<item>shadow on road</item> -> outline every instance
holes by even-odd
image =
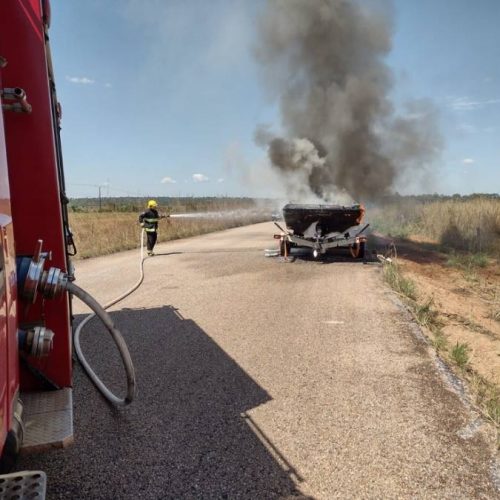
[[[300,478],[276,449],[271,453],[258,436],[259,431],[245,412],[269,401],[271,397],[193,321],[184,318],[171,306],[147,309],[126,309],[111,313],[116,324],[124,333],[135,364],[138,383],[138,397],[132,405],[122,410],[110,408],[96,392],[79,367],[75,369],[75,445],[67,450],[23,458],[20,467],[45,470],[49,478],[49,498],[107,498],[111,499],[162,498],[266,498],[301,497],[294,481],[300,482]],[[82,347],[91,363],[114,391],[123,394],[124,375],[115,348],[95,319],[82,333]]]
[[[316,262],[319,264],[332,264],[341,262],[346,263],[362,264],[368,262],[375,262],[376,258],[371,253],[371,248],[367,247],[364,258],[353,258],[347,248],[341,248],[330,250],[326,253],[315,258],[313,255],[312,249],[306,248],[292,248],[289,257],[292,261],[297,260],[307,262]]]
[[[418,264],[444,264],[447,259],[443,252],[443,247],[435,243],[423,242],[417,242],[403,238],[392,238],[377,234],[373,234],[371,237],[371,242],[372,246],[378,248],[381,254],[388,244],[393,243],[397,250],[397,255]]]

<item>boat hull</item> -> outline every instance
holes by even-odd
[[[312,224],[316,223],[316,228],[320,230],[322,234],[326,234],[336,232],[342,233],[352,227],[360,224],[363,218],[365,211],[363,205],[342,206],[336,205],[292,204],[288,204],[283,207],[283,215],[285,223],[288,229],[293,231],[294,235],[303,235],[310,228]]]

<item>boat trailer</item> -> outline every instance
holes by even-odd
[[[317,235],[313,238],[308,238],[297,236],[282,228],[276,221],[275,225],[282,231],[281,234],[275,234],[274,238],[280,240],[280,256],[285,258],[290,256],[292,247],[307,247],[312,249],[313,257],[316,258],[320,255],[326,254],[328,250],[335,248],[349,248],[350,253],[353,258],[364,258],[365,245],[367,238],[362,233],[370,226],[367,224],[353,236],[349,231],[342,235],[337,233],[323,236]]]
[[[310,248],[314,258],[325,254],[330,250],[336,248],[348,248],[353,259],[362,259],[365,255],[365,248],[367,237],[364,233],[370,224],[360,226],[365,210],[360,204],[347,207],[334,205],[298,205],[288,204],[283,208],[283,212],[286,228],[281,227],[275,220],[274,223],[282,233],[273,236],[279,240],[279,255],[286,259],[290,257],[292,248]]]

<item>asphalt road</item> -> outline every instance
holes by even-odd
[[[263,257],[263,248],[275,246],[273,225],[267,223],[156,246],[158,255],[145,261],[146,278],[141,289],[113,309],[113,318],[125,335],[137,368],[138,398],[129,408],[116,410],[106,404],[75,365],[75,444],[66,450],[22,458],[19,467],[44,469],[49,477],[49,499],[224,498],[498,498],[494,483],[493,441],[490,429],[480,421],[437,363],[395,295],[382,282],[380,266],[359,262],[298,260],[291,264]],[[77,282],[104,303],[131,285],[137,278],[137,251],[77,263]],[[123,371],[106,333],[92,322],[82,334],[82,346],[103,377],[115,390],[122,390]],[[86,308],[75,304],[79,320]]]

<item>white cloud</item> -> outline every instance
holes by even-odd
[[[105,88],[112,88],[112,84],[108,82],[107,81],[104,85]]]
[[[177,181],[172,178],[168,176],[162,178],[161,183],[168,184],[175,184]]]
[[[96,83],[95,82],[95,80],[87,77],[66,76],[66,80],[72,83],[78,84],[82,84],[87,85]]]
[[[224,182],[224,178],[219,178],[218,180],[217,178],[217,183],[223,183]]]
[[[462,163],[468,165],[474,164],[475,162],[475,160],[471,158],[466,158],[462,160]]]
[[[456,97],[452,98],[449,98],[449,104],[452,109],[456,111],[472,111],[483,108],[490,105],[500,104],[500,99],[475,100],[468,97]]]
[[[193,181],[197,183],[206,182],[210,181],[209,180],[209,178],[203,174],[197,173],[198,174],[193,174],[192,177]]]

